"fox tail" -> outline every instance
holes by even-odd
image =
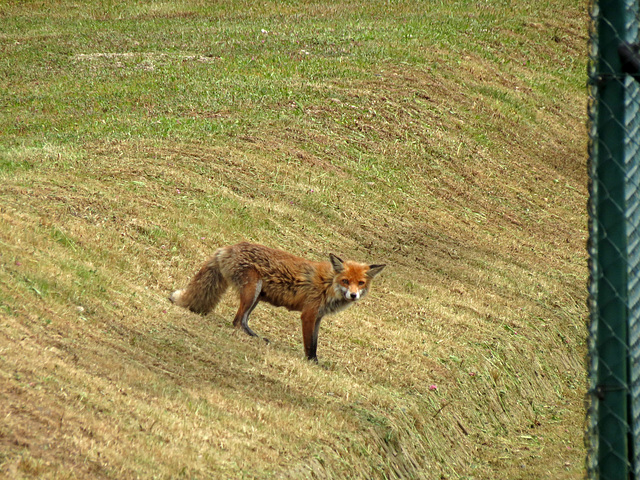
[[[174,304],[188,309],[196,313],[205,315],[214,309],[227,289],[229,284],[223,275],[218,260],[218,255],[213,255],[202,267],[196,274],[185,289],[177,290],[172,293],[169,298]]]

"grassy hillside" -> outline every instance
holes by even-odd
[[[0,3],[0,475],[12,478],[291,478],[582,479],[586,334],[586,136],[585,121],[586,11],[582,1],[562,0],[542,2],[266,1],[148,1],[116,2],[4,2]],[[169,304],[168,293],[184,285],[216,247],[244,240],[256,241],[320,261],[330,254],[388,266],[363,302],[322,322],[316,366],[304,360],[298,314],[262,305],[252,314],[252,328],[272,341],[268,345],[231,328],[236,302],[230,293],[215,312],[204,318]]]

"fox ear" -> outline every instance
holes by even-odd
[[[367,277],[373,278],[378,274],[384,269],[386,265],[382,264],[383,265],[371,265],[370,264],[369,269],[366,273]]]
[[[333,268],[336,273],[341,273],[344,269],[343,261],[338,257],[333,254],[330,254],[330,260]]]

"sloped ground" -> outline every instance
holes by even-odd
[[[337,6],[311,2],[262,4],[128,3],[123,5],[81,6],[59,2],[45,11],[14,5],[1,6],[4,104],[0,167],[0,469],[11,478],[37,478],[581,478],[583,470],[586,312],[586,144],[584,84],[585,16],[576,2],[556,2],[541,9],[455,3],[445,6],[351,2]],[[252,315],[252,328],[272,340],[268,346],[233,330],[234,299],[232,294],[206,319],[170,305],[166,296],[189,278],[216,247],[247,238],[318,260],[334,254],[387,265],[366,301],[322,323],[318,366],[304,361],[297,314],[261,305]]]

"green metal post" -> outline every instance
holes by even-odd
[[[628,374],[627,235],[625,223],[626,204],[625,199],[625,82],[618,54],[618,46],[627,40],[625,2],[600,0],[596,23],[598,45],[596,103],[596,117],[597,137],[593,145],[596,195],[593,205],[594,211],[596,255],[593,260],[596,286],[595,312],[597,325],[595,345],[598,357],[597,382],[598,407],[597,414],[598,443],[597,470],[601,479],[628,480],[631,472],[631,446],[629,440],[629,379]]]

